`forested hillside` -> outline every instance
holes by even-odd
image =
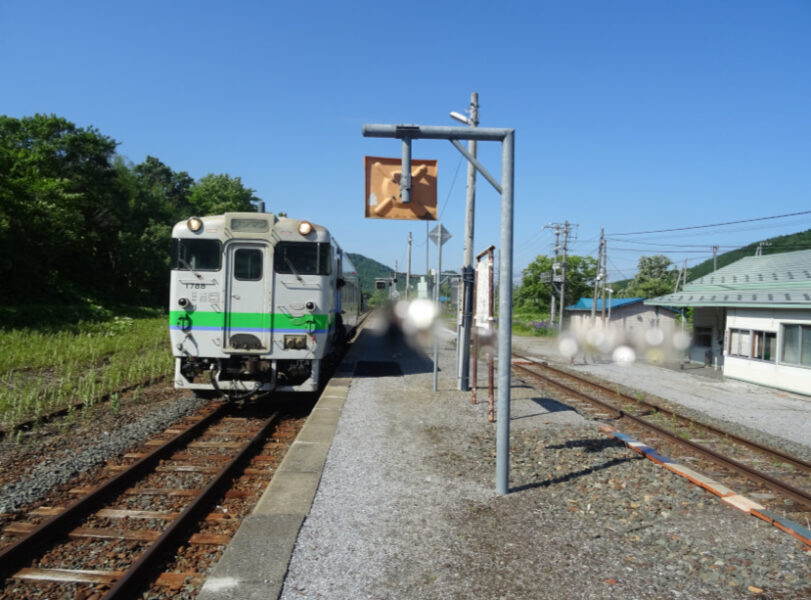
[[[378,278],[391,278],[394,274],[393,269],[374,260],[359,254],[351,253],[347,253],[356,268],[361,281],[362,291],[371,297],[375,291],[375,280]],[[405,290],[406,280],[405,273],[400,271],[397,275],[396,289],[402,294]],[[424,275],[420,273],[412,273],[410,283],[412,292],[415,288],[420,277]],[[449,275],[457,275],[456,271],[443,269],[443,278]]]
[[[755,255],[758,246],[762,246],[761,251],[763,255],[811,249],[811,230],[793,234],[766,239],[726,253],[717,255],[717,268],[719,269],[745,257]],[[689,269],[688,281],[699,278],[713,271],[713,260],[709,259]]]
[[[656,257],[642,257],[637,274],[634,279],[619,280],[611,283],[617,297],[623,297],[639,295],[647,297],[664,294],[671,290],[678,276],[680,265],[675,264],[664,256],[660,255]],[[803,232],[761,240],[740,248],[718,255],[716,261],[718,270],[747,256],[754,256],[759,246],[763,255],[811,249],[811,229]],[[664,289],[653,290],[648,294],[636,284],[638,279],[643,272],[646,260],[648,263],[653,259],[663,259],[657,277],[665,282]],[[687,269],[687,281],[693,281],[713,271],[713,259],[709,259],[693,267]]]
[[[176,172],[153,156],[135,166],[116,154],[117,141],[91,127],[80,127],[58,116],[39,114],[19,119],[0,115],[0,298],[0,304],[7,306],[37,303],[86,304],[94,302],[152,306],[163,306],[167,297],[171,229],[174,223],[195,214],[214,214],[230,210],[255,210],[253,190],[244,187],[239,177],[212,173],[196,181],[185,172]]]
[[[361,282],[362,291],[371,296],[375,289],[375,279],[380,278],[387,278],[391,277],[393,273],[393,269],[363,255],[352,253],[347,253],[350,259],[355,266]]]

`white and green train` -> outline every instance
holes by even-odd
[[[339,350],[361,315],[362,300],[358,277],[352,264],[325,227],[268,213],[228,213],[221,215],[191,218],[175,225],[172,234],[173,245],[169,321],[175,365],[175,388],[189,389],[199,395],[220,394],[236,397],[273,391],[316,391],[324,376],[325,362]]]

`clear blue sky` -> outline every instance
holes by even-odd
[[[92,126],[121,143],[118,152],[136,164],[151,155],[197,179],[211,172],[238,176],[273,210],[327,225],[344,248],[405,269],[408,231],[414,232],[413,271],[425,269],[425,223],[363,219],[363,155],[400,156],[399,141],[362,138],[362,123],[456,124],[447,113],[467,109],[471,92],[479,92],[481,125],[516,129],[514,275],[539,254],[552,254],[553,235],[542,226],[567,220],[578,225],[570,253],[596,256],[601,227],[611,234],[711,224],[811,210],[811,2],[649,2],[278,2],[142,1],[137,2],[5,0],[0,6],[0,113],[15,117],[52,112],[84,127]],[[724,251],[762,238],[811,229],[811,214],[731,226],[609,240],[609,281],[632,276],[640,254],[667,254],[675,263],[692,265],[712,256],[713,243]],[[462,261],[466,167],[448,141],[414,141],[414,158],[438,158],[441,221],[454,236],[443,249],[443,268],[459,268]],[[479,177],[475,250],[499,243],[499,196]],[[480,160],[500,178],[500,144],[480,143]],[[431,268],[437,251],[431,246]]]

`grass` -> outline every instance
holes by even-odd
[[[172,365],[166,317],[154,311],[146,316],[111,316],[104,313],[93,320],[35,322],[29,327],[18,327],[0,330],[0,425],[6,428],[29,420],[37,420],[54,411],[66,408],[78,402],[91,406],[105,396],[112,398],[111,409],[116,411],[120,403],[119,390],[170,374]]]
[[[518,311],[514,311],[512,318],[512,332],[514,335],[535,336],[544,337],[557,335],[558,329],[549,323],[549,315],[531,312]]]
[[[512,334],[524,336],[553,337],[557,335],[558,331],[557,327],[550,324],[548,314],[543,314],[532,312],[520,311],[514,311],[512,318]],[[456,312],[451,310],[443,310],[441,317],[446,325],[451,329],[455,329],[457,316]],[[496,326],[498,323],[498,317],[496,314]]]

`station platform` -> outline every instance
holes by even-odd
[[[667,543],[687,543],[698,553],[752,555],[765,571],[793,571],[778,561],[803,561],[803,554],[787,536],[721,505],[703,491],[664,471],[598,430],[596,423],[514,378],[511,393],[511,493],[499,496],[495,490],[495,424],[488,421],[485,363],[480,363],[478,404],[471,404],[471,393],[456,391],[454,337],[450,334],[440,341],[438,392],[433,390],[432,348],[408,344],[399,333],[362,328],[252,514],[245,521],[202,588],[200,599],[535,598],[675,597],[668,591],[682,589],[688,598],[729,591],[729,577],[699,581],[690,596],[689,558],[674,559]],[[750,579],[735,585],[764,584],[755,570]]]

